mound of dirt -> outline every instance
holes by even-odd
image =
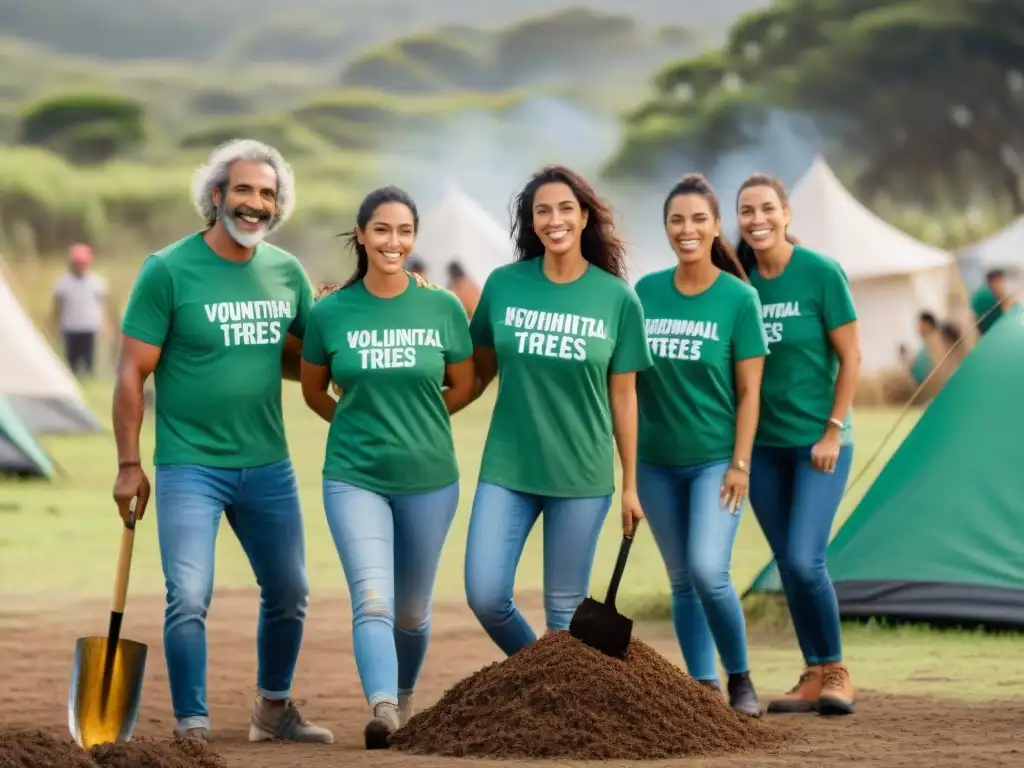
[[[790,737],[784,731],[734,712],[720,694],[705,688],[641,641],[632,639],[627,660],[609,658],[572,637],[567,631],[544,636],[512,657],[490,665],[456,684],[431,708],[415,715],[392,739],[392,747],[413,754],[492,758],[553,758],[583,760],[633,759],[643,760],[716,755],[770,749]]]
[[[227,768],[226,761],[203,744],[193,741],[179,743],[136,740],[124,743],[100,745],[86,751],[70,740],[62,741],[42,731],[0,729],[0,768]]]

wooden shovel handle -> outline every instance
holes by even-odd
[[[126,602],[133,550],[135,533],[135,508],[136,500],[132,499],[128,520],[124,525],[121,538],[116,570],[114,592],[112,604],[112,611],[119,614],[123,614]]]

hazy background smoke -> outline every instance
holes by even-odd
[[[635,280],[647,272],[672,265],[674,258],[665,239],[661,213],[665,194],[683,173],[702,171],[711,181],[722,202],[723,231],[733,241],[736,235],[734,201],[738,185],[752,172],[765,172],[778,176],[791,186],[811,162],[816,148],[811,122],[779,111],[768,116],[759,144],[722,156],[713,167],[698,167],[683,152],[665,161],[660,178],[641,184],[618,185],[600,178],[600,167],[617,151],[622,135],[621,125],[613,116],[556,99],[538,98],[526,101],[500,119],[484,113],[465,113],[442,131],[418,135],[415,142],[416,161],[390,160],[380,167],[379,183],[396,183],[410,190],[425,213],[440,200],[446,182],[453,182],[491,214],[504,228],[510,225],[510,203],[531,173],[546,163],[562,163],[585,175],[614,207],[619,228],[631,246],[630,279]]]

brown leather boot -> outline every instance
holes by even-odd
[[[788,714],[795,713],[805,713],[817,711],[819,699],[821,694],[823,677],[823,668],[819,665],[812,665],[805,668],[796,685],[785,695],[769,702],[767,712],[771,714],[782,713]]]
[[[820,715],[824,716],[847,715],[854,713],[854,692],[849,672],[841,661],[824,665],[821,693],[818,702],[818,710]]]

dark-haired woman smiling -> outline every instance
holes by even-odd
[[[312,309],[303,345],[302,390],[308,406],[330,424],[323,473],[323,498],[329,526],[343,566],[352,599],[354,647],[357,667],[372,714],[364,735],[367,749],[388,747],[390,734],[411,716],[412,694],[428,649],[432,593],[441,552],[459,501],[459,480],[449,416],[469,403],[475,382],[468,318],[457,298],[446,290],[420,286],[402,267],[413,250],[419,217],[413,200],[399,188],[385,187],[369,194],[360,207],[350,242],[358,257],[357,271],[344,287],[320,299]],[[337,402],[326,392],[332,378],[342,394]]]
[[[662,209],[666,233],[678,262],[675,267],[647,275],[635,287],[643,306],[655,365],[638,376],[640,423],[638,494],[666,567],[671,587],[674,627],[691,677],[717,689],[716,645],[725,668],[730,706],[745,715],[758,716],[761,709],[749,674],[744,616],[730,577],[731,554],[747,492],[752,448],[758,420],[760,381],[767,351],[757,293],[747,284],[734,254],[721,236],[720,206],[714,191],[702,175],[688,175],[670,190]]]
[[[552,165],[535,174],[516,199],[512,232],[518,261],[495,270],[487,280],[471,324],[480,393],[498,374],[498,394],[484,450],[467,542],[465,577],[468,603],[493,641],[509,656],[537,638],[512,600],[517,565],[530,530],[543,513],[545,611],[548,630],[567,630],[573,613],[587,593],[598,536],[610,506],[615,483],[613,441],[617,442],[622,466],[622,527],[627,536],[642,516],[635,481],[637,425],[635,374],[650,365],[641,307],[634,291],[625,280],[624,246],[615,233],[611,212],[586,181],[567,168]]]

